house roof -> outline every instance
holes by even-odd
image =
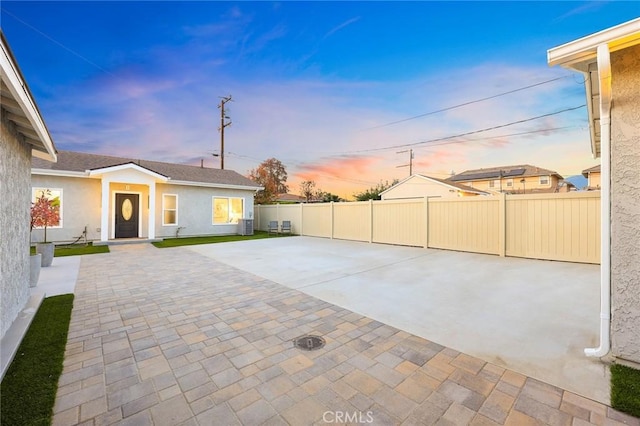
[[[585,85],[591,137],[592,152],[595,158],[600,157],[600,137],[600,100],[599,73],[597,59],[597,52],[598,46],[606,44],[610,53],[636,45],[640,44],[640,17],[627,22],[548,50],[547,54],[549,66],[557,65],[583,73],[585,77]]]
[[[447,181],[451,182],[483,180],[501,178],[519,178],[531,176],[542,176],[546,175],[555,176],[560,179],[564,179],[557,172],[531,165],[525,164],[521,165],[515,165],[486,168],[468,170],[450,177]]]
[[[1,80],[1,99],[2,117],[13,123],[18,133],[23,136],[25,142],[32,146],[33,153],[51,161],[56,161],[56,148],[32,94],[2,31],[0,31],[0,48],[2,52],[0,56]]]
[[[299,203],[306,202],[306,198],[305,197],[294,194],[286,193],[281,193],[279,194],[278,194],[275,201],[278,202],[294,202]]]
[[[401,185],[412,178],[416,177],[435,182],[454,189],[464,192],[477,194],[482,195],[489,195],[490,193],[476,189],[470,187],[466,185],[450,181],[432,177],[426,175],[418,174],[413,174],[387,189],[381,192],[380,195],[384,194],[393,189]]]
[[[89,171],[129,164],[134,164],[170,179],[174,183],[186,183],[209,184],[206,186],[213,186],[217,185],[224,186],[245,187],[257,190],[261,188],[258,184],[232,170],[225,170],[178,164],[103,155],[68,151],[58,151],[58,161],[54,163],[37,158],[32,158],[32,168],[39,171],[68,172],[85,173]]]
[[[586,169],[582,171],[582,175],[585,177],[588,177],[588,174],[593,172],[600,173],[601,171],[601,165],[599,164],[597,165]]]

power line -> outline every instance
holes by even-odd
[[[112,76],[117,78],[117,76],[90,60],[56,40],[40,30],[21,19],[4,8],[1,8],[2,11],[27,27],[36,32],[67,51],[103,72]]]
[[[372,152],[409,147],[431,143],[470,135],[485,132],[518,124],[563,113],[585,107],[586,105],[584,104],[576,107],[568,108],[562,110],[533,117],[491,127],[449,136],[411,143],[390,146],[379,148],[375,148],[343,152],[339,154],[349,154],[367,152]]]
[[[560,80],[571,77],[572,76],[563,76],[519,88],[505,92],[471,101],[437,110],[422,114],[399,120],[365,129],[366,130],[370,130],[389,126],[427,116],[447,111],[492,99],[528,89]]]

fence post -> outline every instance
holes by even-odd
[[[373,243],[373,229],[374,225],[373,220],[373,201],[371,198],[369,201],[369,243]]]
[[[302,236],[304,235],[304,217],[303,213],[304,203],[300,203],[300,229],[299,233],[301,237]]]
[[[499,237],[498,246],[499,254],[502,258],[506,256],[506,228],[507,224],[506,217],[506,193],[500,193],[499,198]]]
[[[428,197],[424,197],[423,201],[424,209],[424,217],[425,223],[424,221],[425,230],[424,249],[429,248],[429,218]]]
[[[330,239],[333,239],[334,237],[334,203],[332,200],[330,208]]]

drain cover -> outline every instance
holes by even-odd
[[[321,348],[325,345],[325,341],[322,337],[313,335],[307,335],[294,339],[294,346],[300,349],[307,350],[307,351],[316,350]]]

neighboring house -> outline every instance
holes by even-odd
[[[506,166],[468,170],[450,177],[447,181],[463,184],[478,190],[493,192],[499,192],[515,194],[530,193],[543,193],[566,192],[570,191],[573,185],[565,183],[562,176],[557,172],[534,166],[525,164],[521,165]]]
[[[640,22],[639,18],[548,50],[548,65],[557,65],[582,73],[585,84],[591,139],[591,149],[595,158],[600,158],[601,168],[601,282],[600,347],[585,349],[586,355],[602,357],[610,352],[613,356],[631,362],[640,363],[640,249],[640,143],[640,45]]]
[[[278,194],[275,200],[275,203],[302,203],[306,202],[306,198],[302,196],[297,195],[288,193],[280,193],[282,194]]]
[[[601,165],[599,164],[590,168],[589,168],[582,171],[582,175],[588,180],[586,190],[600,190],[601,186]]]
[[[414,174],[380,193],[381,199],[384,200],[433,197],[458,197],[484,195],[489,195],[489,193],[458,183],[431,177],[419,174]]]
[[[35,158],[32,163],[32,184],[34,196],[44,190],[49,190],[52,198],[59,198],[61,223],[48,229],[48,239],[55,241],[72,241],[82,235],[86,228],[88,240],[98,240],[103,243],[118,239],[131,238],[155,239],[165,237],[207,235],[226,235],[239,233],[239,220],[253,218],[253,204],[255,191],[262,189],[259,185],[234,171],[76,152],[60,151],[56,164]],[[41,233],[33,231],[34,240],[41,238]]]
[[[1,68],[1,97],[0,184],[0,262],[0,337],[4,337],[7,331],[28,302],[30,294],[29,279],[29,251],[31,180],[30,172],[32,153],[52,161],[56,161],[56,152],[54,144],[33,97],[4,36],[0,30],[1,48],[0,64]],[[3,364],[6,357],[3,353]]]

